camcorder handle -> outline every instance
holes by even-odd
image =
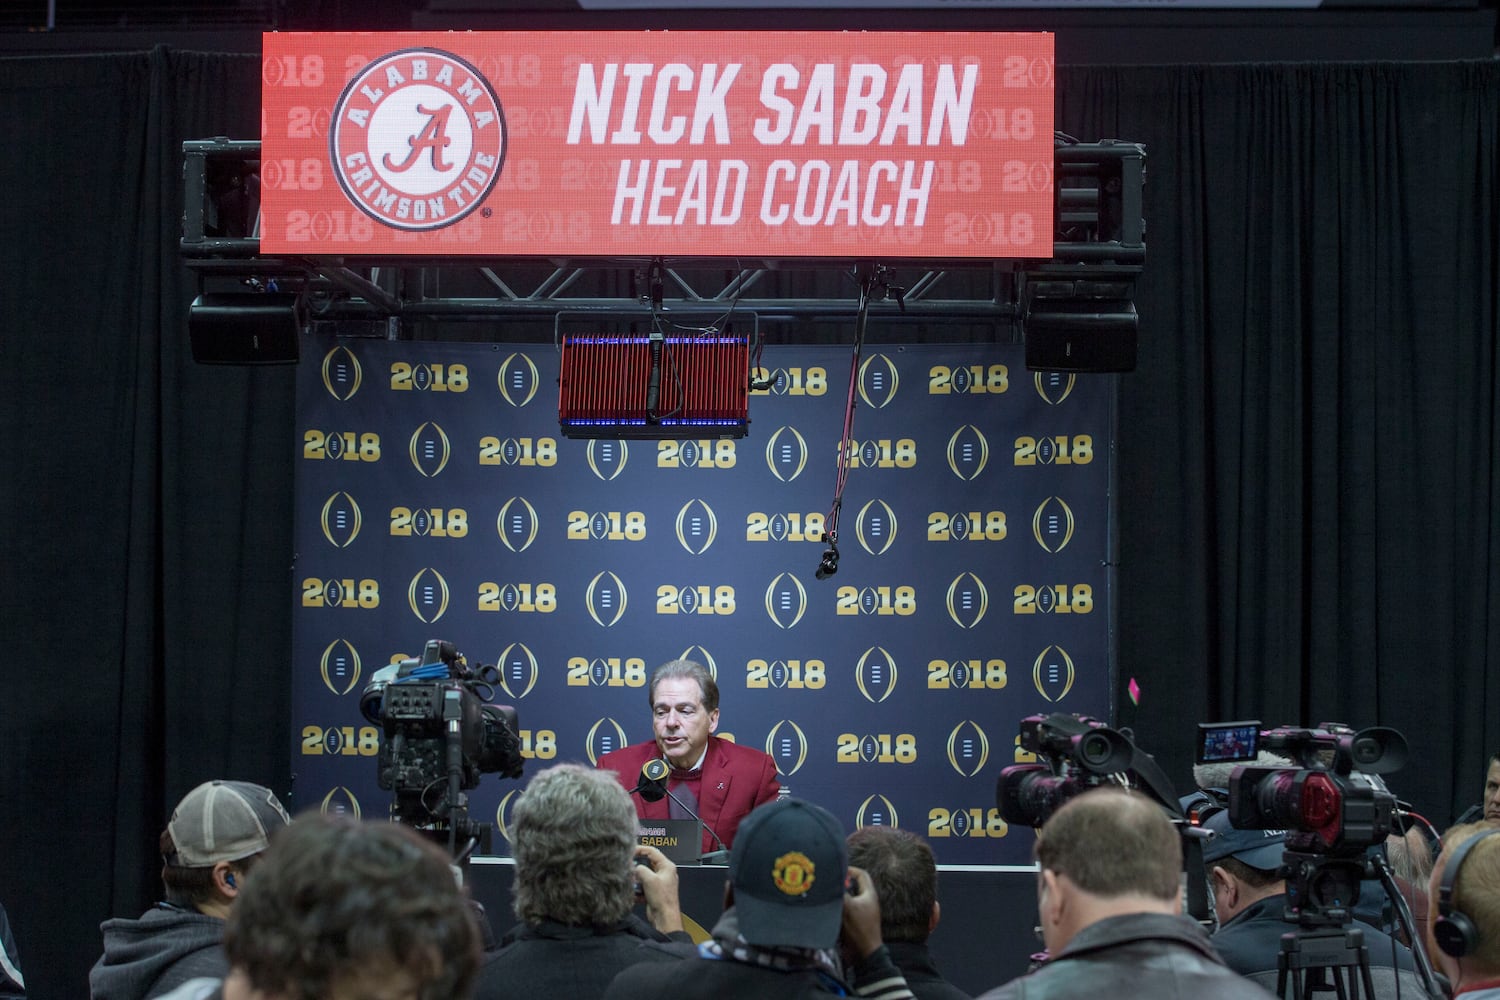
[[[1185,817],[1172,819],[1182,840],[1183,868],[1186,884],[1186,907],[1188,915],[1207,931],[1212,934],[1217,928],[1217,916],[1209,898],[1208,881],[1205,876],[1204,845],[1208,837],[1208,831],[1194,825]]]

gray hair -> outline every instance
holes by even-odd
[[[704,710],[711,713],[719,707],[719,690],[712,673],[703,665],[691,660],[672,660],[658,666],[653,673],[648,689],[648,703],[654,710],[655,702],[655,691],[660,681],[685,678],[695,681],[700,688]]]
[[[515,862],[514,911],[519,920],[530,923],[548,920],[570,925],[607,924],[624,919],[634,904],[631,864],[637,841],[637,818],[633,803],[612,772],[592,770],[575,764],[559,764],[537,774],[514,806],[511,838]]]

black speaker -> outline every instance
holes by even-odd
[[[286,293],[229,292],[202,294],[190,306],[188,322],[192,356],[197,363],[237,365],[295,364],[299,359],[299,342],[304,320],[297,295]]]
[[[1071,298],[1061,299],[1035,298],[1030,301],[1023,318],[1026,369],[1038,371],[1084,372],[1130,372],[1136,367],[1138,317],[1132,300]]]

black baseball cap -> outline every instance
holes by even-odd
[[[838,820],[824,808],[803,800],[787,797],[759,806],[743,821],[734,839],[728,868],[740,933],[749,944],[826,949],[838,944],[848,863],[844,832]]]
[[[1230,856],[1252,868],[1264,871],[1274,871],[1281,866],[1285,846],[1286,830],[1238,829],[1229,824],[1228,810],[1218,810],[1203,820],[1201,826],[1214,832],[1215,836],[1204,844],[1203,859],[1206,865]]]

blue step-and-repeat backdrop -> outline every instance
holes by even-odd
[[[496,664],[502,679],[493,699],[518,709],[527,774],[518,782],[487,775],[470,794],[471,819],[495,824],[494,854],[507,854],[507,817],[527,777],[557,761],[592,762],[606,750],[651,737],[646,681],[656,664],[685,656],[712,668],[721,687],[721,734],[770,752],[790,793],[824,804],[847,825],[891,824],[925,834],[943,864],[1027,865],[1032,835],[1007,829],[994,806],[995,777],[1006,764],[1033,759],[1016,744],[1019,719],[1040,712],[1082,713],[1107,720],[1112,656],[1110,601],[1111,476],[1114,378],[1026,372],[1018,345],[930,345],[866,348],[859,370],[849,476],[840,519],[838,573],[815,580],[835,484],[853,350],[838,346],[767,348],[759,374],[773,383],[750,397],[750,434],[738,440],[568,440],[559,433],[556,347],[328,339],[306,352],[299,368],[293,763],[298,804],[384,816],[392,802],[375,775],[381,732],[360,714],[359,697],[375,671],[440,637],[477,663]]]

